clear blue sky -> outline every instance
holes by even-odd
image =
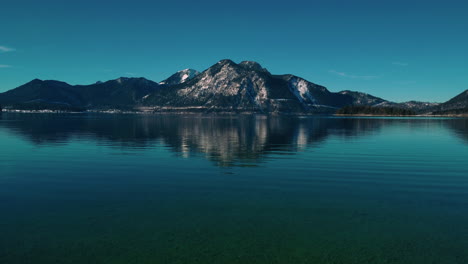
[[[0,5],[0,91],[9,90],[35,78],[60,80],[73,84],[87,84],[116,78],[121,76],[142,77],[158,81],[185,67],[203,70],[222,59],[229,58],[235,61],[252,60],[259,62],[275,74],[291,73],[325,86],[331,91],[358,90],[391,100],[402,101],[413,99],[431,101],[445,101],[468,88],[468,1],[400,1],[298,1],[294,0],[282,1],[183,1],[104,1],[28,1],[2,1]]]

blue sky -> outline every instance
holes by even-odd
[[[17,0],[0,3],[0,92],[14,88],[35,78],[60,80],[73,84],[87,84],[117,78],[121,76],[142,77],[159,81],[179,70],[187,68],[203,70],[222,59],[229,58],[235,61],[252,60],[259,62],[275,74],[291,73],[325,86],[331,91],[357,90],[395,101],[415,100],[434,101],[445,101],[468,88],[468,1],[295,1],[183,1],[101,1],[28,1]]]

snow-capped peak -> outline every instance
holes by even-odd
[[[186,69],[179,71],[171,76],[165,80],[159,83],[159,84],[164,85],[173,85],[180,84],[192,79],[198,75],[200,73],[199,72],[193,69]]]
[[[185,81],[194,78],[197,74],[198,76],[199,72],[195,70],[189,69],[185,69],[178,72],[180,75],[180,83],[184,83]]]

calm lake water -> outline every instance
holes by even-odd
[[[287,117],[241,116],[98,115],[20,114],[3,113],[0,119],[0,264],[29,263],[206,263],[373,263],[451,263],[468,263],[468,119]]]

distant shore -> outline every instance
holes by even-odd
[[[423,114],[411,115],[381,115],[363,114],[331,114],[334,116],[353,117],[468,117],[468,114],[458,114],[440,115]]]
[[[177,115],[190,114],[195,114],[199,115],[201,114],[224,115],[249,115],[251,114],[264,115],[307,116],[323,116],[346,117],[468,117],[468,114],[460,114],[438,115],[423,114],[415,115],[384,115],[362,114],[335,114],[313,113],[269,113],[247,112],[241,112],[237,113],[233,112],[210,112],[182,111],[179,112],[175,111],[140,111],[120,110],[116,109],[102,110],[89,110],[77,112],[72,111],[50,110],[46,109],[42,110],[32,110],[10,109],[3,109],[0,113],[2,112],[9,113],[41,114],[81,114],[92,113],[115,114],[142,114],[146,115],[171,114]]]

